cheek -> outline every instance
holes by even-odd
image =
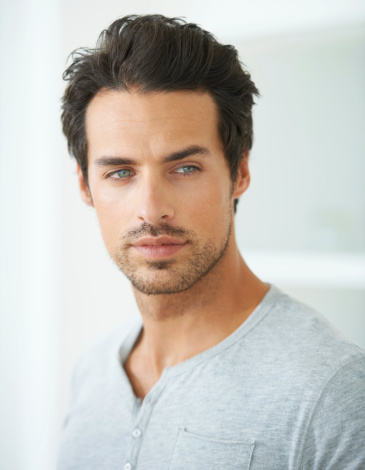
[[[128,226],[128,220],[131,220],[131,216],[127,213],[128,205],[124,203],[122,199],[118,199],[110,197],[104,193],[102,195],[96,194],[94,196],[94,206],[97,215],[102,236],[108,252],[111,253],[119,243],[120,235]]]
[[[186,222],[191,224],[191,228],[196,230],[200,227],[201,230],[205,231],[208,238],[216,236],[219,231],[226,231],[226,227],[232,216],[231,210],[230,185],[227,185],[227,180],[221,181],[218,177],[215,180],[200,184],[186,195],[186,199],[184,203],[186,213],[189,218]]]

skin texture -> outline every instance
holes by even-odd
[[[164,368],[180,362],[213,346],[230,334],[245,320],[258,304],[268,289],[248,268],[239,254],[235,241],[233,201],[247,189],[250,179],[247,154],[243,155],[236,182],[232,182],[218,133],[216,106],[208,93],[199,92],[139,93],[137,89],[129,92],[102,90],[91,101],[86,112],[86,128],[88,144],[88,185],[86,185],[80,169],[78,175],[82,199],[96,210],[104,242],[112,258],[131,281],[144,324],[142,333],[125,365],[126,370],[137,396],[144,397],[159,378]]]

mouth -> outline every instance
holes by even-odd
[[[152,259],[161,259],[170,257],[177,253],[186,246],[188,242],[173,238],[171,237],[163,236],[158,238],[148,237],[139,240],[130,246],[145,258]]]

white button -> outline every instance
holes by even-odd
[[[136,428],[137,429],[134,429],[132,433],[133,437],[137,438],[141,436],[142,433],[140,429]]]
[[[129,462],[125,464],[124,469],[125,470],[131,470],[132,468],[132,466]]]

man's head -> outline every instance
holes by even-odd
[[[140,16],[132,15],[117,20],[101,34],[95,49],[80,49],[73,54],[73,62],[64,73],[64,79],[69,81],[63,100],[62,122],[70,153],[74,155],[83,174],[86,184],[88,183],[88,141],[85,128],[85,112],[92,98],[102,89],[119,90],[137,89],[144,94],[153,91],[167,92],[184,90],[209,92],[218,110],[218,130],[230,171],[232,181],[236,179],[238,163],[251,148],[253,139],[252,118],[252,108],[254,97],[258,92],[248,73],[242,69],[235,47],[219,44],[210,33],[193,24],[186,23],[178,18],[167,18],[160,15],[150,15]]]
[[[64,76],[70,81],[65,93],[62,119],[70,150],[77,159],[79,183],[83,200],[95,208],[106,247],[116,263],[131,281],[136,289],[146,294],[173,294],[189,289],[219,264],[237,256],[233,225],[234,203],[249,185],[248,152],[252,144],[252,123],[251,110],[256,89],[248,74],[242,70],[235,50],[230,46],[222,46],[208,33],[193,25],[159,16],[127,17],[116,22],[102,34],[96,50],[79,52]],[[214,269],[215,274],[224,276],[224,270]]]

